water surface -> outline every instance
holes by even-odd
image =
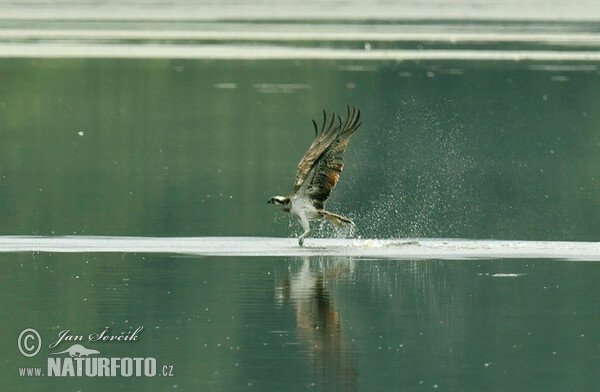
[[[3,59],[0,108],[3,142],[0,146],[0,233],[7,235],[249,236],[297,236],[299,229],[265,203],[270,196],[290,192],[297,163],[311,141],[313,117],[319,119],[323,110],[344,112],[347,102],[362,109],[363,125],[348,147],[345,171],[327,207],[354,220],[362,238],[434,237],[527,240],[598,240],[600,232],[597,195],[600,191],[598,112],[600,81],[598,62],[424,61],[391,62],[303,61],[76,59]]]
[[[596,263],[539,259],[472,260],[468,261],[367,259],[340,257],[203,257],[150,254],[42,253],[0,254],[5,271],[0,278],[6,293],[0,302],[2,314],[14,315],[4,321],[1,340],[5,354],[2,369],[5,390],[27,390],[68,389],[105,390],[110,387],[137,390],[341,390],[434,390],[463,391],[494,390],[567,391],[595,389],[596,381],[598,296],[594,294],[600,278]],[[174,377],[136,378],[24,378],[15,376],[19,366],[43,366],[51,350],[44,346],[36,359],[25,359],[16,349],[16,338],[24,327],[34,327],[50,341],[64,328],[84,335],[108,327],[116,331],[132,331],[140,325],[145,326],[138,342],[125,344],[107,342],[83,344],[112,356],[154,356],[160,364],[174,365]]]

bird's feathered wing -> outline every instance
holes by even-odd
[[[315,139],[312,144],[299,163],[294,187],[290,196],[301,194],[310,198],[317,209],[322,209],[338,180],[343,167],[343,156],[350,137],[359,127],[360,110],[348,107],[348,113],[345,123],[342,123],[342,118],[334,113],[327,127],[327,117],[325,112],[320,132],[314,119]]]

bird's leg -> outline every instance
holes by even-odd
[[[304,230],[303,234],[300,236],[298,241],[299,245],[299,246],[303,246],[304,238],[310,234],[310,225],[308,220],[305,215],[301,215],[300,217],[299,215],[300,222]]]

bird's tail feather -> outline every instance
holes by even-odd
[[[323,217],[326,220],[330,222],[339,226],[343,226],[347,224],[354,226],[355,225],[353,221],[349,219],[339,215],[323,210],[319,211],[319,212]]]

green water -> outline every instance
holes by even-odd
[[[344,111],[347,103],[361,108],[363,125],[349,144],[344,172],[327,208],[354,219],[358,235],[364,238],[451,237],[494,239],[596,241],[600,236],[600,111],[600,64],[473,61],[402,62],[55,59],[1,59],[0,70],[0,235],[223,236],[296,236],[300,227],[265,203],[273,195],[291,191],[296,165],[312,139],[311,118],[320,119],[322,109]],[[186,257],[160,254],[70,253],[1,253],[0,347],[3,354],[0,370],[3,391],[81,390],[286,391],[316,390],[365,391],[590,391],[597,387],[599,297],[596,292],[600,279],[596,263],[541,259],[523,260],[417,261],[350,258]],[[20,377],[18,368],[45,367],[51,353],[70,347],[65,341],[54,350],[48,347],[64,329],[85,336],[108,329],[115,334],[144,327],[136,342],[78,342],[108,357],[154,357],[159,367],[172,366],[172,377]],[[36,328],[44,342],[39,354],[31,359],[20,354],[16,341],[24,328]],[[331,236],[329,228],[321,228],[315,235]]]
[[[550,240],[597,240],[600,236],[600,209],[597,195],[600,191],[600,76],[597,63],[459,62],[383,62],[371,63],[320,61],[42,60],[5,59],[0,62],[0,223],[0,234],[52,234],[195,236],[219,235],[286,236],[299,232],[299,227],[289,228],[287,216],[273,222],[277,213],[265,203],[273,195],[290,193],[297,163],[312,141],[312,118],[321,119],[322,110],[344,112],[348,103],[362,110],[363,126],[350,142],[344,172],[328,208],[353,218],[362,237],[451,237]]]
[[[571,391],[594,390],[597,382],[599,300],[595,290],[600,279],[596,263],[538,260],[434,261],[354,260],[346,258],[200,258],[157,255],[85,254],[7,254],[0,257],[5,268],[0,281],[5,292],[0,303],[2,314],[6,315],[1,332],[3,390],[185,390],[214,391],[259,390],[263,391],[340,390],[475,391],[486,390]],[[24,366],[46,367],[50,344],[63,329],[82,335],[101,332],[107,325],[114,333],[144,327],[137,342],[82,343],[109,357],[155,357],[159,366],[173,366],[173,377],[134,378],[17,377],[18,368]],[[16,338],[25,327],[36,327],[45,344],[37,357],[25,358],[17,350]],[[515,274],[510,278],[497,274]],[[62,343],[61,350],[71,345]]]

